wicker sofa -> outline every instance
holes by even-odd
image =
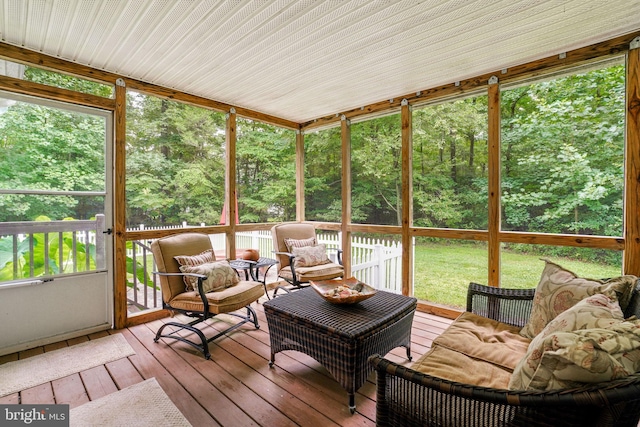
[[[579,426],[637,426],[640,418],[640,372],[621,379],[558,390],[543,391],[535,390],[511,390],[507,387],[496,388],[445,379],[412,369],[419,361],[408,367],[397,364],[378,355],[373,355],[369,360],[376,370],[377,382],[376,425],[381,426]],[[521,290],[489,287],[473,283],[468,287],[467,312],[520,328],[528,323],[536,289]],[[637,283],[629,288],[634,289],[624,312],[625,319],[634,315],[640,318],[640,287]],[[451,327],[440,336],[449,332]]]

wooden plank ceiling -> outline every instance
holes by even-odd
[[[301,123],[399,96],[521,64],[599,42],[640,29],[640,0],[426,0],[422,1],[364,0],[323,1],[305,0],[0,0],[0,41],[128,77]]]

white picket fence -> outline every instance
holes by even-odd
[[[361,238],[353,235],[351,243],[351,268],[353,276],[377,289],[398,293],[402,293],[401,268],[402,247],[400,243],[382,239]],[[262,256],[272,257],[273,247],[272,236],[270,230],[261,230],[257,231],[236,233],[236,248],[257,248]],[[326,244],[327,248],[333,248],[337,249],[342,247],[342,234],[338,232],[318,232],[318,243]],[[215,248],[225,247],[225,235],[212,235],[212,242]],[[336,251],[329,251],[329,255],[335,261]]]
[[[398,293],[402,292],[402,275],[401,267],[402,247],[400,243],[384,239],[375,239],[353,236],[351,243],[351,270],[353,276],[377,289]],[[262,257],[273,257],[273,243],[271,233],[268,229],[248,232],[236,232],[236,248],[251,248],[258,249]],[[328,232],[318,231],[318,243],[326,244],[328,248],[333,248],[337,249],[342,247],[342,234],[338,232]],[[226,239],[225,234],[209,235],[214,248],[218,251],[223,251],[226,247]],[[336,251],[329,251],[329,256],[335,261]],[[128,249],[128,256],[133,257],[133,249]],[[133,245],[138,250],[143,250],[139,245]],[[151,229],[141,225],[139,229]],[[142,256],[139,252],[135,258]],[[181,226],[176,226],[172,228],[181,228]]]

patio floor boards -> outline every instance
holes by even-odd
[[[122,333],[135,351],[135,355],[7,396],[0,398],[0,403],[67,403],[74,407],[152,377],[154,377],[193,426],[375,426],[375,373],[370,374],[369,379],[356,395],[356,413],[352,415],[348,409],[348,395],[319,363],[305,354],[293,351],[278,352],[275,366],[269,369],[270,349],[267,323],[261,303],[254,303],[260,322],[260,330],[247,324],[210,344],[211,360],[206,360],[191,347],[178,341],[152,342],[156,331],[162,320],[121,330],[103,332],[0,357],[0,364],[109,334]],[[432,340],[450,324],[450,320],[416,311],[412,329],[412,356],[416,359],[429,349]],[[391,350],[386,357],[400,363],[407,364],[404,347]],[[228,322],[235,322],[235,317],[220,315],[221,320],[210,322],[210,328],[221,329]]]

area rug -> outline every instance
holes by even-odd
[[[122,334],[115,334],[48,352],[21,360],[10,362],[0,365],[0,397],[20,391],[61,378],[135,354],[135,352]]]
[[[139,383],[128,387],[77,407],[70,410],[70,426],[100,426],[108,427],[137,426],[135,427],[148,426],[158,427],[165,426],[170,427],[187,426],[191,425],[169,398],[154,377]]]

